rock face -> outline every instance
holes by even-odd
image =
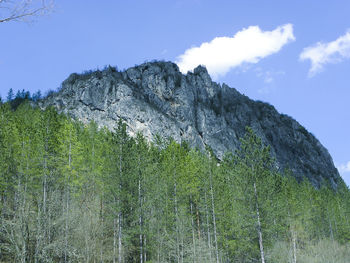
[[[38,104],[42,107],[54,106],[59,111],[67,114],[83,122],[95,121],[100,127],[105,126],[113,130],[120,118],[126,122],[128,131],[132,135],[141,132],[147,139],[152,140],[158,134],[164,137],[172,137],[177,141],[185,140],[193,146],[203,148],[208,144],[220,159],[226,151],[235,151],[239,145],[239,138],[245,134],[245,127],[250,126],[263,140],[267,144],[271,145],[272,154],[276,157],[276,165],[282,169],[287,167],[293,171],[299,181],[305,176],[317,187],[324,182],[330,182],[334,187],[342,181],[329,153],[313,135],[292,118],[277,112],[273,106],[262,102],[252,100],[224,84],[221,86],[211,80],[205,67],[199,66],[193,72],[186,75],[181,74],[176,64],[169,62],[152,62],[133,67],[121,72],[112,68],[80,75],[72,74],[63,83],[60,91],[52,94]]]

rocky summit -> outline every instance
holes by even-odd
[[[121,118],[126,124],[129,134],[134,135],[140,131],[148,140],[153,140],[156,135],[174,138],[177,142],[186,141],[191,145],[203,149],[206,145],[210,146],[220,160],[227,151],[234,152],[239,146],[239,138],[244,136],[246,126],[250,126],[262,138],[263,142],[271,146],[271,151],[276,160],[276,166],[280,169],[289,168],[300,182],[305,176],[317,187],[327,181],[334,187],[342,181],[329,153],[316,138],[296,121],[287,115],[279,114],[273,106],[259,101],[254,101],[241,94],[235,89],[224,84],[220,85],[212,81],[205,67],[200,66],[184,75],[180,72],[176,64],[169,62],[151,62],[130,68],[121,72],[112,67],[82,74],[71,74],[62,84],[62,88],[56,93],[52,93],[38,104],[42,109],[52,105],[59,111],[67,114],[85,123],[94,121],[101,127],[105,126],[110,129],[114,129]]]

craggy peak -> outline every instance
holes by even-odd
[[[149,140],[153,140],[157,134],[165,138],[170,137],[174,138],[177,142],[186,141],[191,145],[204,149],[206,145],[211,147],[218,158],[222,159],[225,152],[229,151],[234,152],[240,144],[239,138],[245,135],[245,127],[250,126],[264,143],[271,146],[271,151],[276,160],[276,167],[282,170],[286,168],[290,169],[299,181],[305,176],[311,181],[313,185],[318,187],[325,182],[335,187],[342,181],[329,153],[313,135],[292,118],[286,115],[278,113],[272,105],[258,101],[254,101],[243,95],[233,88],[213,82],[204,66],[199,66],[185,75],[180,72],[178,66],[171,62],[148,62],[119,72],[114,67],[109,67],[102,71],[98,71],[81,74],[72,74],[63,82],[61,90],[48,96],[45,100],[38,103],[42,109],[52,105],[60,112],[66,113],[76,119],[86,123],[94,121],[101,127],[105,126],[111,130],[115,128],[120,118],[127,124],[127,132],[133,136],[140,132]]]

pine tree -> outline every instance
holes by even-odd
[[[269,201],[273,195],[271,187],[274,178],[273,167],[273,160],[271,157],[269,147],[264,146],[260,138],[255,134],[251,128],[246,128],[247,133],[241,140],[241,144],[240,149],[237,153],[238,163],[243,169],[246,180],[246,194],[248,198],[247,200],[250,207],[255,214],[255,226],[257,234],[260,254],[260,259],[262,263],[265,263],[265,254],[264,243],[265,243],[263,234],[265,231],[264,226],[267,226],[268,219],[269,214],[266,210]]]
[[[12,88],[10,88],[8,92],[6,100],[8,101],[6,102],[9,102],[13,100],[14,98],[14,93]]]
[[[41,91],[39,89],[37,92],[32,95],[32,99],[33,101],[37,101],[41,99],[42,97]]]
[[[326,185],[317,190],[306,180],[298,183],[290,171],[285,171],[283,178],[277,171],[268,149],[250,128],[236,153],[226,153],[223,161],[218,161],[209,148],[205,153],[192,149],[187,145],[160,139],[150,144],[139,134],[135,139],[128,136],[126,125],[120,121],[114,133],[105,128],[99,129],[95,123],[86,125],[59,114],[52,107],[43,111],[23,102],[13,109],[9,103],[0,104],[0,262],[7,262],[187,262],[296,262],[314,259],[320,261],[320,256],[338,263],[341,254],[346,259],[350,233],[350,198],[349,189],[343,184],[335,190]]]

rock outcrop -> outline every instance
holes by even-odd
[[[114,128],[120,118],[126,122],[129,134],[133,135],[140,131],[147,139],[151,140],[158,134],[164,137],[172,137],[177,141],[185,140],[193,146],[202,148],[206,145],[210,146],[218,158],[222,158],[223,154],[228,151],[234,151],[239,145],[239,138],[244,135],[246,126],[250,126],[263,140],[267,144],[271,145],[272,153],[276,159],[276,165],[282,169],[288,167],[300,181],[305,176],[317,187],[324,182],[330,182],[335,188],[341,179],[329,153],[313,135],[292,118],[277,112],[274,107],[266,103],[252,100],[224,84],[220,85],[212,81],[205,67],[199,66],[191,73],[185,75],[181,74],[176,64],[169,62],[152,62],[133,67],[121,72],[111,67],[104,70],[79,75],[73,74],[63,82],[60,91],[52,94],[39,103],[40,107],[54,106],[59,111],[67,114],[83,122],[95,121],[99,126],[106,126],[110,129]]]

